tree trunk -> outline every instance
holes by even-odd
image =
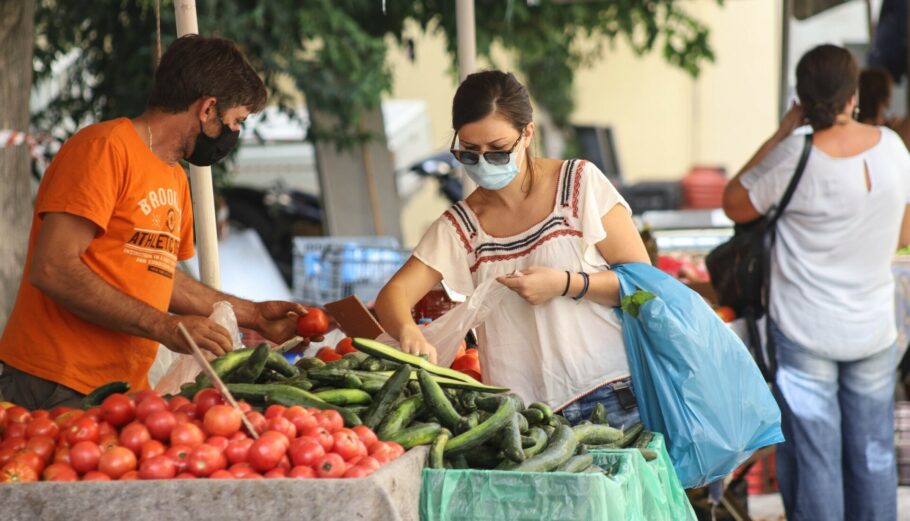
[[[16,297],[27,252],[27,243],[32,213],[32,202],[30,184],[30,157],[28,147],[24,145],[0,148],[0,224],[0,318],[0,331],[4,328]],[[0,0],[0,60],[0,130],[29,131],[29,99],[32,76],[35,0]]]

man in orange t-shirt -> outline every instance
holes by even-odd
[[[162,56],[146,112],[134,119],[123,118],[96,124],[81,130],[64,144],[43,178],[36,201],[27,259],[16,303],[0,341],[0,360],[5,364],[0,379],[0,393],[8,400],[31,409],[77,405],[83,396],[99,385],[118,380],[127,381],[135,389],[148,388],[147,374],[160,343],[177,352],[188,353],[190,349],[176,329],[182,322],[200,347],[218,356],[232,348],[230,334],[208,318],[216,301],[231,301],[241,327],[252,328],[271,341],[282,342],[295,335],[296,315],[307,313],[300,304],[276,301],[255,303],[223,294],[196,281],[177,269],[177,262],[193,256],[193,213],[186,175],[178,161],[182,159],[203,167],[222,159],[236,144],[241,124],[250,113],[261,111],[268,97],[265,87],[242,53],[228,40],[191,35],[177,39]]]

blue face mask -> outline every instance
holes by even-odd
[[[517,161],[517,151],[513,151],[510,155],[509,163],[502,165],[494,165],[487,162],[485,158],[481,155],[477,164],[473,165],[462,165],[471,179],[479,186],[488,190],[499,190],[505,187],[512,182],[519,172]]]

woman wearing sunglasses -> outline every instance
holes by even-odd
[[[630,425],[638,419],[619,322],[612,309],[619,305],[618,282],[609,265],[626,262],[649,262],[648,254],[633,223],[628,205],[594,164],[581,160],[559,160],[534,157],[530,149],[535,129],[527,89],[511,74],[493,70],[472,74],[459,86],[453,101],[453,153],[479,188],[446,212],[429,228],[405,266],[391,279],[379,296],[375,307],[386,331],[399,340],[403,351],[427,355],[435,362],[436,352],[411,317],[411,308],[442,279],[456,291],[469,296],[483,282],[494,278],[512,290],[479,330],[481,363],[485,382],[508,387],[528,401],[540,401],[562,411],[573,422],[586,419],[597,402],[603,402],[614,426]]]

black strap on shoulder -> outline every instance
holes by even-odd
[[[774,210],[769,220],[769,226],[774,226],[788,205],[804,172],[810,153],[812,145],[812,134],[806,134],[802,151],[796,170],[792,177],[782,198]]]

